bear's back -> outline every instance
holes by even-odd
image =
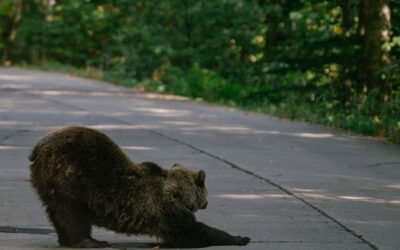
[[[78,182],[84,179],[89,180],[95,185],[108,185],[109,181],[115,181],[120,177],[124,175],[128,169],[134,169],[135,164],[129,160],[127,156],[122,151],[112,140],[102,133],[92,129],[81,127],[68,127],[51,133],[44,137],[34,148],[30,157],[31,163],[32,180],[42,182],[51,181],[57,183],[64,182],[69,180]]]

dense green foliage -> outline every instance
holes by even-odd
[[[377,8],[366,4],[372,0],[335,0],[327,1],[305,0],[294,1],[284,0],[223,0],[217,1],[195,0],[123,0],[115,1],[93,0],[5,0],[0,3],[0,52],[4,64],[51,64],[55,62],[101,72],[104,78],[131,85],[140,84],[149,90],[177,94],[241,107],[286,117],[332,125],[371,135],[383,136],[400,143],[400,70],[398,66],[400,54],[400,2],[388,0],[391,14],[391,25],[390,40],[383,40],[379,48],[388,60],[376,65],[368,64],[373,55],[368,49],[374,36],[365,20],[363,8]]]

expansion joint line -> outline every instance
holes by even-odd
[[[17,129],[11,133],[4,136],[0,138],[0,145],[5,145],[5,142],[9,139],[13,137],[22,133],[29,132],[29,130],[23,129]]]
[[[320,208],[301,197],[292,192],[288,189],[280,185],[265,177],[244,168],[225,159],[221,157],[208,152],[202,149],[185,142],[173,137],[167,135],[158,131],[150,129],[144,129],[153,133],[172,141],[186,146],[201,153],[224,163],[231,167],[231,168],[251,176],[263,181],[277,188],[287,194],[297,199],[333,222],[346,231],[354,236],[373,249],[378,250],[379,248],[371,242],[345,225],[335,218],[324,211]]]

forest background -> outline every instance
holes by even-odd
[[[111,0],[0,0],[0,59],[3,66],[24,66],[63,71],[106,80],[144,90],[175,94],[283,117],[333,126],[364,134],[385,137],[394,142],[400,143],[400,0],[394,0],[233,0]]]

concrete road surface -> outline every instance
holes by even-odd
[[[242,249],[342,249],[400,249],[400,147],[384,141],[356,136],[322,127],[296,122],[284,121],[266,116],[205,104],[171,98],[138,94],[129,89],[118,87],[101,82],[59,74],[15,69],[0,69],[0,249],[53,249],[58,247],[56,236],[29,181],[29,163],[27,158],[32,146],[48,131],[69,125],[83,125],[98,129],[112,137],[134,161],[154,161],[166,167],[179,163],[195,169],[204,169],[207,174],[207,181],[210,192],[208,209],[197,213],[198,219],[236,235],[251,236],[252,242]],[[157,246],[157,239],[141,236],[126,236],[95,228],[93,237],[109,241],[116,249],[146,249]],[[218,247],[218,249],[236,249],[233,247]]]

